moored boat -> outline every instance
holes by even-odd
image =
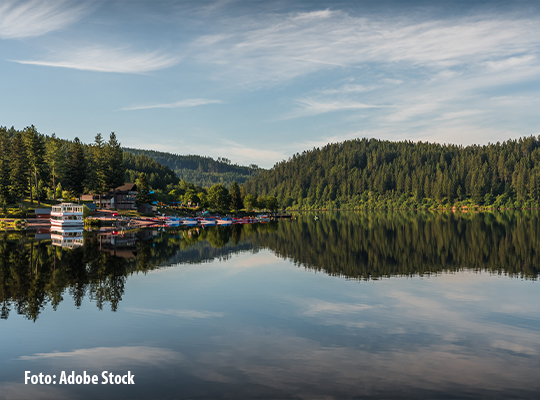
[[[83,206],[70,203],[64,203],[52,207],[50,221],[52,226],[67,227],[81,227],[84,225],[83,216]]]

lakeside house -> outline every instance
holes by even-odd
[[[109,191],[101,196],[101,208],[104,209],[131,210],[137,210],[136,201],[137,187],[135,183],[125,183],[125,184]],[[82,195],[81,200],[84,201],[90,201],[99,206],[100,200],[98,195],[86,194],[88,195]]]

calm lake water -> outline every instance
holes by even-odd
[[[534,211],[476,214],[384,213],[327,213],[315,222],[313,213],[296,214],[296,219],[267,224],[172,231],[147,230],[114,237],[109,234],[85,233],[84,246],[72,249],[53,246],[45,234],[0,232],[0,294],[2,302],[0,361],[0,399],[181,398],[284,399],[381,398],[540,398],[540,293],[537,279],[540,265],[540,215]],[[135,385],[25,385],[25,371],[61,376],[62,371],[101,376],[103,370],[121,375],[133,373]]]

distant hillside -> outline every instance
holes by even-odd
[[[202,187],[211,187],[219,182],[228,187],[235,181],[240,184],[244,183],[251,177],[257,174],[262,170],[254,164],[246,166],[233,165],[227,158],[219,158],[215,161],[214,158],[195,155],[179,155],[151,150],[146,150],[127,148],[123,148],[124,152],[139,156],[144,155],[168,167],[174,171],[179,178]]]
[[[147,175],[147,180],[150,186],[154,189],[166,190],[168,185],[176,185],[179,183],[179,179],[169,167],[160,163],[153,159],[142,154],[138,155],[127,152],[124,149],[124,165],[126,169],[125,176],[125,182],[135,182],[142,171]]]
[[[274,195],[283,207],[308,209],[325,208],[382,208],[386,209],[403,208],[423,208],[476,205],[511,208],[540,207],[540,140],[533,136],[495,144],[464,146],[408,141],[399,142],[371,139],[357,139],[328,145],[295,155],[287,161],[278,162],[272,169],[264,171],[244,184],[246,192],[255,195]]]

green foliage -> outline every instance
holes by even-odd
[[[169,185],[177,185],[179,181],[174,172],[168,167],[144,155],[137,155],[129,153],[124,153],[124,163],[126,170],[124,178],[125,182],[135,182],[142,171],[146,174],[148,183],[152,189],[157,189],[166,190]]]
[[[210,187],[221,182],[227,188],[234,182],[242,183],[248,180],[252,176],[258,174],[261,170],[257,165],[253,164],[249,166],[240,166],[235,164],[231,164],[229,159],[223,158],[219,158],[215,160],[209,157],[205,157],[196,155],[180,155],[150,150],[142,150],[138,149],[124,148],[124,151],[129,154],[148,157],[172,169],[179,178],[193,183],[202,187]]]
[[[91,216],[92,215],[92,211],[90,209],[87,205],[83,205],[83,218],[85,219]]]
[[[146,203],[152,203],[152,196],[150,193],[150,188],[147,181],[145,173],[143,171],[139,176],[136,183],[137,187],[136,204],[139,205]]]
[[[279,204],[277,198],[273,196],[267,196],[266,201],[266,208],[272,211],[274,211],[278,209],[279,208]]]
[[[87,164],[83,145],[77,137],[71,144],[66,163],[66,180],[65,178],[66,188],[73,196],[78,197],[84,192],[85,187],[85,183],[87,180]]]
[[[526,204],[537,204],[540,200],[540,142],[535,136],[482,146],[443,145],[432,143],[394,142],[371,139],[357,139],[334,144],[297,154],[288,160],[278,163],[270,170],[263,171],[243,185],[247,193],[275,196],[284,207],[296,209],[327,209],[346,208],[350,209],[447,207],[471,204],[478,205],[498,204],[507,207],[522,207]],[[503,194],[507,195],[508,201],[503,203],[494,201]]]
[[[23,197],[28,193],[27,175],[28,169],[28,162],[26,150],[21,133],[18,132],[12,137],[11,150],[10,191],[13,197],[19,200],[21,210],[22,208]]]
[[[221,184],[218,184],[211,187],[208,192],[208,201],[211,207],[220,212],[224,213],[230,211],[230,197],[228,189]]]
[[[233,181],[231,185],[230,193],[231,197],[231,206],[234,210],[238,210],[243,208],[243,201],[241,195],[240,187],[236,181]]]
[[[257,200],[255,196],[251,194],[247,194],[244,199],[244,205],[246,209],[246,211],[251,212],[256,205],[257,204]]]

